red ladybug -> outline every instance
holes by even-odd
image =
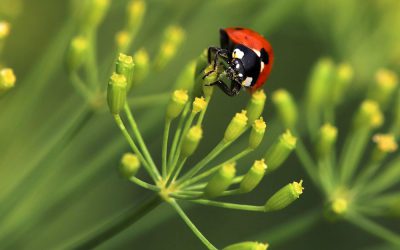
[[[210,64],[213,58],[214,70],[207,73],[203,78],[207,77],[210,73],[215,71],[219,59],[221,59],[225,62],[227,66],[224,72],[231,82],[229,86],[221,80],[212,83],[209,85],[216,85],[225,93],[230,96],[234,96],[238,94],[242,87],[248,89],[251,93],[258,89],[264,84],[268,77],[272,68],[274,58],[272,46],[270,44],[263,36],[256,32],[246,28],[234,27],[230,28],[220,29],[220,43],[221,47],[208,47],[208,60]]]

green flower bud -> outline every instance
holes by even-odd
[[[302,181],[298,182],[289,183],[278,191],[270,198],[268,200],[265,205],[265,210],[268,211],[273,211],[280,210],[286,207],[299,198],[300,196],[303,192]]]
[[[15,86],[16,78],[16,77],[12,69],[10,68],[5,68],[0,70],[0,92],[3,92],[8,90],[14,87]]]
[[[89,0],[88,13],[84,17],[85,26],[90,29],[94,29],[98,27],[98,26],[103,20],[109,8],[111,0]]]
[[[121,159],[120,170],[122,176],[129,179],[130,177],[135,176],[138,171],[140,167],[140,162],[138,158],[135,154],[129,153],[125,153]]]
[[[249,148],[253,149],[257,148],[260,144],[263,138],[267,127],[265,122],[264,122],[262,117],[260,117],[260,118],[254,121],[252,127],[252,128],[249,139]]]
[[[193,61],[186,65],[186,66],[180,74],[175,84],[174,89],[182,89],[187,90],[190,94],[193,90],[194,82],[195,66],[195,62]]]
[[[108,105],[111,113],[114,114],[119,114],[120,112],[123,108],[125,104],[127,91],[127,82],[125,76],[117,74],[118,73],[114,73],[111,77],[108,85],[107,96]]]
[[[243,111],[240,113],[236,113],[236,114],[229,124],[225,132],[224,136],[224,140],[225,142],[229,142],[233,141],[239,137],[246,127],[248,119],[245,110],[241,110]]]
[[[307,99],[309,107],[320,107],[321,104],[327,100],[327,95],[330,94],[332,82],[334,80],[335,72],[335,66],[332,60],[328,58],[323,58],[318,61],[313,70],[309,81],[308,92],[308,97]]]
[[[179,116],[187,102],[189,97],[186,90],[175,90],[172,95],[169,103],[167,107],[167,110],[166,115],[167,119],[173,119]]]
[[[331,151],[332,153],[332,150],[337,138],[337,128],[328,123],[326,124],[325,124],[320,128],[318,141],[316,150],[320,158],[323,158],[330,154]]]
[[[140,49],[133,56],[135,64],[135,71],[133,75],[133,84],[137,84],[142,82],[147,76],[150,70],[150,63],[149,56],[146,50],[144,49]]]
[[[372,129],[380,127],[383,123],[384,121],[384,117],[382,112],[381,111],[377,102],[370,100],[365,100],[361,105],[356,115],[354,120],[354,124],[355,128],[365,127],[368,128]]]
[[[203,92],[206,97],[208,97],[212,96],[214,88],[214,86],[208,86],[218,80],[219,75],[218,74],[217,70],[216,70],[203,79],[202,82],[201,87],[202,85]],[[204,71],[203,73],[204,75],[213,70],[213,66],[211,65],[209,65]]]
[[[137,31],[140,27],[144,18],[146,10],[146,5],[145,1],[141,0],[133,0],[128,4],[127,13],[128,18],[127,21],[127,29],[136,34]]]
[[[297,107],[290,93],[283,89],[282,89],[275,91],[272,98],[273,102],[277,108],[279,116],[283,123],[286,128],[291,128],[291,129],[295,127],[297,121],[298,115]]]
[[[262,159],[258,161],[255,161],[253,165],[250,169],[245,175],[240,184],[240,191],[245,193],[246,192],[250,192],[255,188],[256,188],[263,178],[265,174],[267,167],[268,166],[264,163],[264,159]]]
[[[205,49],[203,51],[197,59],[196,61],[195,74],[197,76],[203,77],[204,70],[209,66],[208,59],[208,51],[209,50]]]
[[[181,155],[184,157],[188,157],[188,156],[192,155],[197,148],[200,141],[201,140],[203,131],[202,130],[200,126],[194,126],[192,127],[191,127],[183,140],[181,151]]]
[[[347,200],[343,198],[337,198],[332,201],[331,200],[330,207],[331,211],[336,215],[341,215],[347,212],[348,208],[349,205]]]
[[[269,245],[265,243],[265,244],[257,242],[256,242],[246,241],[248,242],[244,242],[233,244],[222,249],[225,250],[265,250],[267,249]]]
[[[123,52],[127,51],[131,43],[132,37],[130,32],[123,30],[118,32],[117,32],[115,36],[115,42],[118,49],[118,51]]]
[[[177,50],[181,45],[185,37],[185,33],[181,27],[175,26],[171,26],[166,29],[166,30],[164,34],[164,40],[161,45],[160,50],[157,57],[156,58],[156,62],[155,64],[158,69],[161,69],[165,67],[176,54]]]
[[[207,101],[205,101],[204,97],[199,97],[201,98],[195,97],[195,100],[193,102],[192,113],[196,113],[195,114],[200,112],[206,108],[207,106]]]
[[[0,21],[0,41],[4,40],[9,35],[10,31],[10,24],[8,22],[4,21]]]
[[[381,69],[376,72],[375,77],[375,81],[370,90],[368,94],[368,99],[375,101],[379,104],[381,108],[386,108],[388,104],[391,100],[396,89],[398,85],[398,79],[396,73],[392,71],[385,69]]]
[[[230,163],[223,165],[219,170],[219,171],[215,173],[207,184],[204,191],[204,195],[207,197],[212,198],[216,197],[222,194],[232,183],[234,179],[236,172],[235,163]]]
[[[343,99],[348,88],[353,79],[353,69],[350,64],[345,63],[341,63],[343,64],[339,64],[336,70],[336,76],[334,79],[335,81],[333,85],[332,94],[333,103],[336,105],[340,103]]]
[[[247,106],[246,111],[247,109],[248,122],[249,124],[253,124],[253,122],[261,116],[264,109],[266,98],[265,92],[261,89],[252,94],[252,96]]]
[[[120,53],[117,60],[116,65],[116,73],[121,75],[125,76],[127,83],[127,91],[129,92],[130,89],[132,85],[133,75],[133,71],[134,67],[133,58],[124,54]]]
[[[268,166],[268,170],[266,171],[270,172],[275,170],[282,165],[282,164],[288,157],[295,147],[296,145],[297,138],[293,136],[289,130],[288,130],[278,138],[277,142],[276,142],[269,148],[265,154],[264,159],[266,159],[267,164]]]
[[[81,36],[77,36],[79,37],[76,37],[71,41],[69,51],[67,57],[67,62],[68,70],[71,71],[75,71],[79,69],[86,59],[87,55],[88,47],[88,42],[86,38]]]

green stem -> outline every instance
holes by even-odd
[[[129,98],[127,102],[128,102],[129,106],[132,107],[134,106],[135,108],[142,107],[147,107],[159,105],[164,104],[169,100],[170,96],[170,92],[163,92],[163,93],[147,95],[143,96],[136,96]]]
[[[375,222],[367,218],[360,214],[356,213],[348,213],[346,217],[347,221],[348,220],[355,225],[367,232],[378,237],[387,241],[397,246],[400,246],[400,236],[397,234],[389,230]]]
[[[316,169],[317,169],[315,164],[312,159],[309,153],[305,147],[299,136],[298,139],[295,150],[296,154],[310,178],[312,179],[315,184],[320,185],[320,183],[317,177]]]
[[[187,157],[183,158],[177,161],[179,162],[177,170],[173,173],[174,169],[172,169],[171,175],[173,174],[173,177],[169,183],[174,183],[178,177],[187,159]],[[167,179],[167,181],[169,181],[171,176],[169,176]]]
[[[189,129],[192,124],[194,118],[196,114],[195,113],[191,113],[187,121],[186,122],[184,127],[181,133],[180,139],[178,140],[178,144],[176,147],[175,152],[172,152],[171,150],[172,160],[171,171],[176,167],[176,163],[177,164],[180,157],[181,150],[183,141],[183,138],[187,133]]]
[[[171,170],[176,152],[177,152],[178,142],[180,142],[181,135],[183,130],[182,128],[185,121],[185,119],[189,110],[190,105],[187,104],[184,109],[180,118],[176,131],[174,136],[173,141],[171,148],[171,153],[170,151],[168,162],[170,169],[168,169],[168,173],[169,172],[173,171]]]
[[[222,152],[226,147],[230,145],[230,143],[226,143],[226,142],[222,140],[213,150],[198,163],[186,174],[178,181],[178,184],[182,183],[187,180],[194,176],[197,173],[204,167],[212,160]]]
[[[239,160],[240,159],[247,155],[249,153],[253,151],[253,149],[249,148],[247,148],[236,155],[227,160],[222,163],[217,165],[218,166],[213,167],[206,171],[194,177],[189,179],[181,184],[180,187],[183,188],[187,186],[197,182],[203,179],[216,172],[220,169],[220,167],[228,163]]]
[[[192,222],[185,213],[175,200],[172,200],[172,201],[168,203],[174,208],[187,225],[193,232],[202,242],[208,249],[213,250],[217,250],[217,248],[216,247],[212,245],[212,243],[208,241],[206,237],[202,234]]]
[[[137,140],[141,149],[142,150],[145,157],[156,176],[160,179],[160,175],[151,155],[144,141],[136,122],[127,103],[125,103],[124,109],[131,127],[135,137]]]
[[[224,202],[214,201],[203,199],[200,199],[196,200],[192,200],[190,201],[198,204],[214,206],[224,208],[237,210],[250,211],[262,212],[266,212],[265,207],[263,206],[248,205],[242,204],[230,203]]]
[[[162,150],[162,174],[163,178],[166,178],[167,174],[167,167],[168,141],[169,133],[171,122],[171,120],[170,119],[166,119],[165,122],[164,132]]]
[[[70,75],[70,78],[73,85],[75,89],[81,96],[85,98],[86,101],[90,101],[91,97],[92,97],[92,93],[91,91],[86,85],[76,72],[72,72]]]
[[[206,103],[207,101],[207,106],[201,111],[199,117],[197,121],[197,125],[200,126],[202,125],[203,120],[205,116],[205,114],[207,110],[210,103],[211,98],[211,94],[210,96],[206,96],[205,99]]]
[[[134,176],[131,176],[129,180],[140,186],[144,188],[152,191],[159,192],[160,190],[160,188],[156,186],[143,181],[138,178]]]
[[[346,139],[345,145],[341,154],[342,156],[339,163],[340,173],[340,179],[343,184],[346,184],[353,176],[361,159],[363,152],[367,144],[370,132],[370,130],[367,126],[367,128],[359,128],[350,132],[350,135]]]
[[[140,152],[138,148],[129,134],[119,114],[115,114],[117,115],[114,115],[115,122],[116,122],[123,135],[127,141],[133,151],[138,157],[140,161],[146,169],[147,170],[149,174],[155,182],[159,179],[157,176],[156,172],[154,172],[152,168],[148,164],[141,152]]]
[[[286,242],[290,239],[297,237],[300,238],[301,235],[305,233],[307,229],[308,229],[317,223],[321,217],[321,213],[319,208],[315,210],[304,213],[300,216],[295,216],[295,218],[290,218],[287,222],[280,225],[274,228],[272,228],[255,236],[254,239],[260,239],[260,241],[268,241],[269,244],[276,246],[278,246],[279,243]]]
[[[145,215],[151,211],[158,206],[162,202],[158,195],[154,195],[139,207],[132,208],[125,211],[121,214],[104,225],[102,225],[92,234],[88,237],[84,237],[85,239],[73,244],[65,249],[77,249],[75,250],[83,249],[92,249],[96,247],[110,239],[130,226],[136,222]]]

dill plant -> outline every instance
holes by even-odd
[[[345,220],[378,237],[397,247],[400,245],[400,237],[398,233],[387,228],[373,219],[379,217],[392,217],[398,215],[399,203],[399,191],[400,163],[397,151],[397,141],[399,137],[399,98],[398,78],[396,73],[387,69],[379,69],[367,89],[356,89],[353,84],[354,78],[353,68],[347,63],[336,65],[331,59],[323,58],[316,63],[310,76],[302,104],[298,105],[290,93],[283,89],[275,91],[272,98],[282,123],[286,127],[292,129],[298,137],[298,144],[295,150],[298,157],[310,178],[323,195],[325,204],[324,213],[326,218],[331,221]],[[355,99],[357,103],[354,110],[344,109],[342,105]],[[304,119],[300,119],[296,114],[304,114]],[[349,117],[345,125],[341,118]]]

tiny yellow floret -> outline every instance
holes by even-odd
[[[376,143],[379,150],[386,153],[391,153],[397,150],[398,149],[398,145],[396,141],[394,136],[391,134],[377,134],[373,136],[373,142],[375,142]]]

